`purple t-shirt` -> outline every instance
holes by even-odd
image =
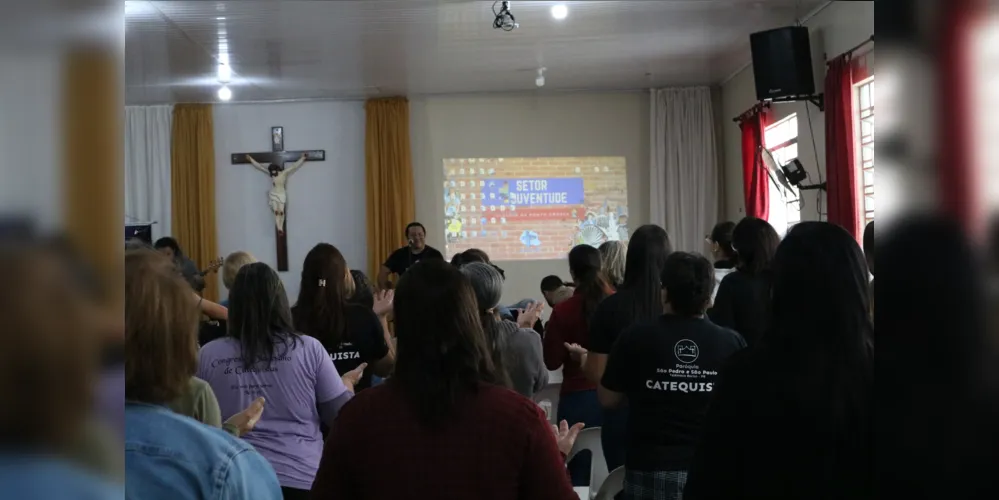
[[[286,348],[280,344],[276,344],[274,357],[269,368],[263,363],[258,363],[252,371],[245,370],[241,357],[241,346],[237,340],[227,337],[210,342],[201,348],[197,376],[210,384],[218,400],[223,420],[244,410],[256,398],[262,396],[266,399],[263,415],[252,431],[242,437],[254,446],[272,465],[282,486],[299,489],[311,489],[323,450],[323,441],[317,404],[327,402],[345,393],[346,389],[332,361],[319,341],[303,334],[294,344]]]

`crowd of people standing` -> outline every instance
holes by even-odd
[[[193,293],[189,265],[177,262],[181,249],[131,248],[125,253],[125,324],[100,323],[105,331],[122,331],[105,365],[124,364],[124,414],[115,418],[113,397],[97,398],[103,429],[125,441],[125,464],[114,464],[105,435],[86,424],[75,438],[51,443],[71,450],[107,478],[124,477],[126,488],[144,498],[398,498],[424,495],[457,499],[578,499],[572,487],[587,484],[590,456],[579,454],[565,462],[582,427],[599,427],[608,468],[624,467],[624,499],[869,498],[873,487],[873,330],[868,262],[856,241],[844,229],[822,222],[799,222],[783,239],[763,220],[749,218],[720,224],[708,236],[714,263],[699,254],[674,251],[666,230],[650,224],[636,229],[627,245],[576,246],[568,254],[568,281],[552,275],[541,281],[542,300],[502,307],[505,272],[476,249],[447,261],[430,253],[420,224],[406,228],[409,243],[384,266],[399,277],[393,286],[372,287],[332,244],[318,243],[305,258],[298,297],[290,303],[277,272],[243,252],[227,257],[221,268],[228,294],[222,306]],[[563,377],[554,430],[534,398],[548,383],[549,370],[561,368]],[[40,254],[12,274],[30,273],[40,288],[58,254]],[[85,285],[63,292],[68,321],[88,313]],[[198,329],[206,315],[221,324],[222,334],[207,339]],[[100,393],[114,394],[117,381],[107,378]],[[80,488],[102,499],[97,482]],[[52,351],[52,362],[69,362]]]

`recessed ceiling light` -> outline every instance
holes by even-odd
[[[566,18],[568,13],[568,9],[566,5],[560,3],[552,6],[551,11],[552,16],[557,20],[562,20]]]
[[[222,86],[218,91],[218,96],[220,100],[224,101],[228,101],[232,98],[232,93],[230,89],[226,86]]]

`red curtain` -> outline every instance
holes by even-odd
[[[762,155],[765,115],[762,110],[755,110],[744,116],[740,123],[742,135],[742,159],[746,216],[767,220],[769,213],[769,195],[768,178]]]
[[[855,155],[853,93],[853,64],[849,56],[842,56],[830,61],[825,80],[825,120],[828,221],[842,226],[860,242],[861,233],[859,189]]]

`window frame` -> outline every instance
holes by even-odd
[[[800,132],[797,113],[793,112],[771,124],[764,127],[764,147],[774,158],[774,162],[779,167],[785,165],[791,160],[798,157],[796,153],[793,158],[780,158],[782,162],[777,161],[780,152],[792,146],[796,147],[795,152],[797,152],[798,139]],[[796,224],[801,221],[801,195],[799,191],[796,199],[783,202],[785,228],[776,228],[782,236]],[[766,143],[766,133],[788,123],[794,121],[793,135],[781,142],[771,146]],[[777,186],[774,180],[768,175],[768,190],[772,188],[777,191],[783,190],[781,186]],[[775,206],[771,204],[771,214]]]
[[[857,188],[859,200],[858,207],[858,215],[862,228],[875,219],[876,205],[876,162],[874,154],[874,150],[876,139],[876,113],[874,101],[875,85],[875,76],[871,76],[853,84],[853,109],[855,120],[854,132],[855,156],[855,161],[858,177]],[[866,86],[868,90],[868,107],[862,107],[862,94]],[[863,135],[863,124],[865,120],[869,122],[871,130],[869,135]],[[865,147],[870,150],[870,159],[865,161],[864,156]],[[868,171],[872,182],[867,183]],[[867,202],[869,196],[871,200],[870,208]]]

